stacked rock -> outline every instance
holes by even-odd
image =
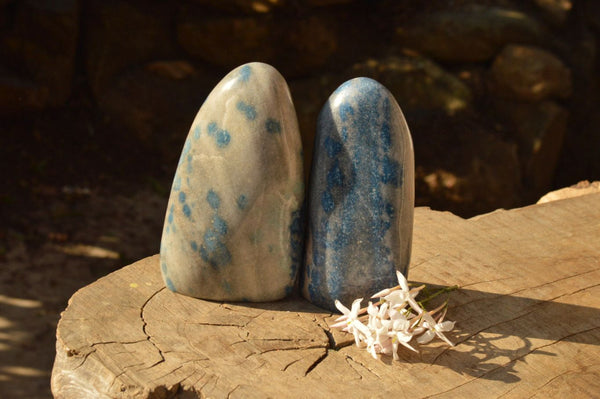
[[[278,300],[292,293],[304,252],[303,219],[304,188],[301,144],[296,115],[287,85],[279,73],[269,65],[251,62],[230,72],[212,91],[196,116],[186,140],[174,178],[161,243],[161,267],[165,284],[172,291],[204,299],[252,302]],[[359,77],[343,84],[330,97],[319,117],[309,196],[309,218],[302,292],[310,302],[333,311],[335,298],[346,302],[395,284],[397,269],[407,275],[411,249],[414,199],[414,166],[412,142],[404,116],[390,92],[375,80]]]

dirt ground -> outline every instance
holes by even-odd
[[[126,195],[95,188],[90,191],[79,187],[79,194],[69,193],[70,187],[63,187],[60,191],[48,193],[29,214],[25,231],[11,230],[2,233],[3,251],[0,262],[0,398],[50,398],[49,380],[55,353],[55,330],[61,312],[67,305],[67,301],[75,291],[102,276],[136,260],[158,252],[166,198],[148,189]]]
[[[55,354],[55,331],[61,312],[66,308],[68,300],[76,290],[117,269],[144,257],[158,253],[163,220],[175,163],[163,163],[156,154],[101,121],[95,121],[87,104],[76,104],[67,111],[51,110],[32,117],[3,121],[0,137],[0,261],[0,398],[50,398],[50,376]]]

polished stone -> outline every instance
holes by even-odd
[[[172,291],[204,299],[239,301],[266,301],[280,299],[293,290],[303,249],[301,212],[304,198],[302,151],[297,119],[288,87],[282,76],[271,66],[260,63],[250,63],[233,70],[212,91],[199,111],[188,134],[176,171],[168,204],[161,244],[161,269],[166,286]]]
[[[396,101],[386,88],[372,79],[358,78],[346,82],[333,93],[321,111],[318,121],[309,195],[309,219],[302,294],[313,303],[321,307],[335,311],[334,300],[338,299],[347,305],[357,298],[367,298],[381,289],[397,285],[395,271],[399,270],[406,275],[410,259],[414,206],[414,157],[411,137],[404,117]]]

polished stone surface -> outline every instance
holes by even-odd
[[[164,280],[169,290],[203,299],[241,301],[266,301],[280,299],[293,290],[303,249],[301,211],[304,199],[302,151],[297,119],[287,84],[281,75],[271,66],[260,63],[250,63],[233,70],[212,91],[196,116],[185,143],[175,175],[167,209],[161,244],[161,267]]]
[[[386,88],[372,79],[358,78],[345,83],[332,94],[320,113],[317,129],[309,195],[309,219],[302,295],[318,306],[335,311],[334,300],[338,299],[347,305],[357,298],[367,298],[381,289],[397,285],[395,269],[406,275],[410,259],[414,206],[414,157],[411,137],[404,117],[396,101]]]

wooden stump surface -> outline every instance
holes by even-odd
[[[420,347],[419,355],[400,349],[400,362],[385,356],[376,361],[363,349],[357,348],[345,333],[329,331],[328,325],[337,317],[298,298],[274,303],[250,304],[209,302],[178,295],[166,290],[160,276],[158,255],[147,258],[100,279],[74,294],[58,325],[55,362],[51,387],[56,398],[164,398],[229,397],[250,398],[392,397],[399,398],[446,397],[527,398],[599,397],[600,390],[600,193],[507,211],[500,211],[465,220],[448,213],[421,208],[416,209],[413,251],[409,281],[438,286],[459,285],[460,289],[450,293],[447,319],[456,320],[456,328],[448,337],[458,345],[452,349],[438,340]]]

